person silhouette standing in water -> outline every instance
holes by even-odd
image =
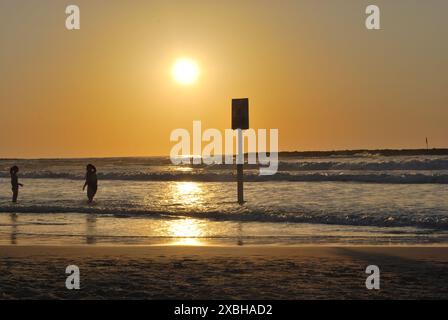
[[[86,179],[85,183],[83,187],[83,191],[84,191],[86,186],[87,186],[87,192],[88,202],[91,203],[93,202],[93,199],[97,191],[97,177],[96,173],[97,171],[95,166],[91,164],[88,164],[86,168]]]
[[[19,168],[16,166],[14,166],[10,168],[11,182],[12,189],[13,195],[12,202],[14,203],[18,202],[17,201],[19,190],[19,186],[22,187],[24,185],[18,182],[18,177],[17,175],[19,171]]]

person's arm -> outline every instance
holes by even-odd
[[[83,190],[84,192],[86,185],[87,187],[88,182],[87,184],[87,180],[86,179],[84,186],[83,185]]]
[[[18,182],[18,186],[23,187],[23,184],[19,183]]]

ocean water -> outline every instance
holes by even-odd
[[[397,152],[391,154],[382,152],[285,154],[280,156],[278,174],[271,176],[259,176],[257,166],[246,166],[245,202],[243,206],[236,204],[235,167],[221,165],[175,166],[165,157],[139,158],[10,160],[0,160],[0,244],[89,244],[104,245],[117,244],[168,245],[172,244],[203,245],[225,244],[236,245],[296,245],[311,244],[334,245],[448,245],[448,154]],[[99,189],[94,204],[88,204],[82,189],[86,163],[94,163],[98,168]],[[25,186],[20,191],[19,202],[12,205],[9,175],[9,167],[15,164],[20,167],[19,179]]]

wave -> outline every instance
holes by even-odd
[[[153,218],[174,219],[187,217],[191,218],[206,219],[219,221],[252,222],[293,223],[327,224],[332,225],[388,227],[413,227],[429,229],[448,230],[448,215],[433,213],[429,214],[417,214],[414,212],[403,212],[391,215],[383,212],[378,212],[374,214],[357,213],[351,214],[341,214],[336,212],[306,211],[290,213],[279,213],[279,209],[259,208],[252,209],[246,208],[223,211],[207,211],[203,212],[185,211],[158,211],[146,210],[139,208],[100,208],[81,206],[71,206],[73,207],[33,205],[34,206],[0,206],[0,213],[7,213],[62,214],[85,214],[109,216],[127,218]]]
[[[245,179],[250,182],[273,181],[301,181],[305,182],[322,181],[382,183],[448,183],[448,158],[439,156],[405,157],[374,157],[371,153],[367,156],[356,153],[351,157],[340,158],[335,153],[332,157],[320,158],[281,158],[278,164],[278,171],[275,175],[267,176],[259,176],[259,165],[245,165]],[[231,182],[235,180],[235,165],[191,165],[173,166],[167,158],[118,159],[97,159],[99,169],[98,178],[102,180],[159,181]],[[80,180],[84,179],[83,164],[78,160],[24,160],[20,165],[23,169],[20,174],[21,178],[36,179],[57,179]],[[9,178],[9,173],[7,169],[0,171],[0,178]],[[13,162],[3,165],[7,168]]]
[[[261,176],[255,171],[245,173],[245,181],[250,182],[284,181],[293,182],[349,182],[372,183],[405,184],[448,184],[448,174],[442,173],[382,173],[372,172],[368,173],[332,172],[314,172],[308,173],[282,172],[269,176]],[[235,181],[236,177],[234,172],[225,172],[221,173],[213,172],[177,172],[155,173],[145,173],[110,173],[98,174],[98,179],[103,180],[140,181],[182,181],[205,182],[231,182]],[[85,178],[79,175],[68,173],[38,172],[40,173],[23,173],[20,178],[33,179],[57,179],[80,180]]]
[[[444,148],[434,148],[432,149],[380,149],[370,150],[366,149],[350,150],[317,151],[305,151],[279,152],[279,155],[283,157],[351,157],[374,157],[381,156],[385,157],[400,156],[441,156],[448,155],[448,149]]]
[[[279,162],[279,170],[284,171],[290,170],[307,171],[347,170],[368,171],[394,171],[398,170],[405,171],[411,171],[425,170],[429,171],[434,170],[448,170],[448,159],[407,159],[409,160],[377,161],[359,161],[353,162],[331,161],[319,161],[283,162]]]

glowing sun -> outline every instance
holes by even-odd
[[[176,82],[183,85],[189,85],[194,83],[197,81],[199,74],[199,70],[198,66],[196,62],[190,59],[186,58],[181,58],[176,60],[172,68],[172,75]]]

